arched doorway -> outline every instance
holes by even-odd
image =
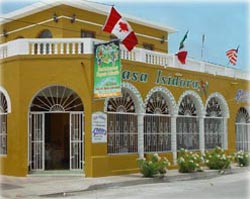
[[[235,122],[236,130],[236,150],[239,151],[241,150],[246,151],[250,151],[250,108],[248,107],[241,107],[238,111],[236,118],[236,124]]]
[[[84,149],[84,110],[82,102],[79,96],[72,90],[63,86],[50,86],[41,90],[33,99],[30,106],[29,115],[29,171],[32,172],[39,171],[58,170],[83,171]]]

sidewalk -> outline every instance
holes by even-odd
[[[114,176],[95,178],[88,178],[81,176],[36,176],[20,177],[0,176],[1,182],[1,191],[0,198],[33,198],[61,198],[65,197],[71,193],[83,191],[89,191],[99,189],[105,189],[114,187],[131,186],[141,184],[159,183],[179,181],[188,180],[203,179],[212,178],[220,175],[231,174],[242,172],[250,172],[250,168],[244,168],[234,167],[231,169],[226,171],[222,174],[215,170],[206,170],[203,172],[194,173],[190,174],[182,174],[175,170],[169,170],[166,176],[163,178],[155,177],[157,178],[144,178],[139,174],[133,174],[118,176]]]

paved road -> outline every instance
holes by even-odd
[[[89,191],[73,193],[62,198],[83,199],[81,198],[88,199],[142,199],[199,199],[250,199],[250,190],[248,190],[250,186],[250,173],[248,172],[246,173],[241,173],[229,175],[225,175],[215,178],[202,180],[184,181],[165,183],[148,184],[132,186],[122,187],[113,187],[108,189]]]

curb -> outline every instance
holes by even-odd
[[[77,193],[84,192],[99,190],[116,188],[121,187],[125,187],[139,185],[146,184],[163,183],[167,183],[181,181],[195,180],[204,179],[208,179],[218,177],[224,175],[228,175],[245,172],[249,172],[250,171],[250,167],[234,167],[236,168],[232,168],[221,171],[217,170],[206,170],[202,172],[190,173],[177,173],[177,175],[167,175],[163,177],[147,178],[141,177],[141,179],[132,180],[128,180],[119,182],[104,183],[100,184],[92,185],[89,186],[85,189],[73,191],[64,192],[49,194],[44,195],[40,195],[40,197],[57,197],[64,196],[64,197],[68,196],[72,196]]]

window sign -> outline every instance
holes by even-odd
[[[96,112],[92,114],[92,143],[106,143],[107,141],[107,115],[105,113],[101,112]]]

